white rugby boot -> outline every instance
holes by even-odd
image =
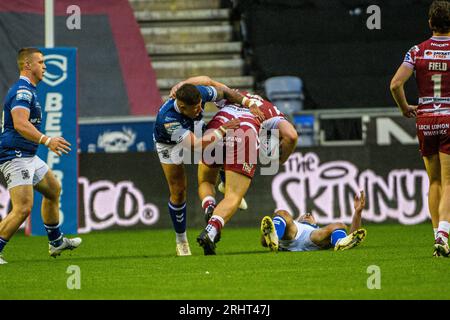
[[[177,256],[191,256],[191,252],[190,247],[188,242],[187,241],[185,242],[178,242],[176,245],[176,252]]]
[[[49,244],[49,252],[50,256],[55,257],[60,255],[63,251],[67,250],[71,250],[75,249],[81,244],[82,240],[81,238],[73,238],[71,239],[64,237],[61,245],[57,247],[53,246],[54,245]]]

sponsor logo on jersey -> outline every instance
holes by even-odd
[[[450,97],[420,97],[418,100],[419,104],[450,104]]]
[[[448,43],[436,43],[432,42],[431,45],[432,46],[441,47],[445,47],[449,45]]]
[[[424,55],[424,59],[428,59],[445,60],[450,60],[450,51],[442,50],[425,50]]]
[[[171,122],[169,123],[165,123],[164,126],[168,134],[172,135],[174,132],[182,128],[182,126],[180,122]]]
[[[32,98],[33,98],[33,94],[28,90],[27,90],[21,89],[23,90],[18,90],[16,96],[16,100],[19,101],[26,101],[31,104]]]

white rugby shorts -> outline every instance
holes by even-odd
[[[49,170],[49,168],[47,164],[37,156],[32,157],[16,158],[6,162],[0,164],[0,169],[6,181],[8,190],[14,187],[21,185],[31,185],[35,186],[37,184],[43,179],[45,175]]]
[[[156,142],[156,149],[161,163],[168,164],[182,164],[183,162],[183,155],[184,157],[183,147],[181,143],[173,145]]]

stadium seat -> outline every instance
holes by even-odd
[[[266,94],[269,100],[275,105],[279,108],[279,110],[288,115],[291,115],[303,109],[304,96],[303,91],[303,84],[302,80],[298,77],[292,76],[279,76],[266,79],[264,85]]]

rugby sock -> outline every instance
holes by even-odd
[[[185,232],[181,233],[176,233],[176,243],[187,242],[188,242],[187,237],[187,233]]]
[[[173,204],[169,201],[168,205],[169,211],[175,231],[176,233],[181,234],[185,232],[186,230],[186,201],[182,204],[178,205]]]
[[[225,223],[222,217],[215,215],[213,215],[209,221],[207,227],[206,225],[206,230],[210,239],[214,242],[214,240],[217,234],[220,233],[221,230]]]
[[[446,244],[448,241],[449,234],[450,228],[450,223],[447,221],[439,221],[437,237],[440,237]]]
[[[224,170],[221,170],[219,171],[220,179],[225,185],[225,172]]]
[[[63,242],[63,236],[61,232],[58,224],[48,225],[50,224],[44,224],[44,228],[46,229],[49,241],[50,244],[55,247],[59,247]]]
[[[206,209],[211,206],[214,208],[216,207],[216,202],[215,198],[211,196],[208,196],[204,198],[202,202],[202,207],[206,213]]]
[[[438,228],[433,228],[434,234],[434,239],[438,238],[437,237]]]
[[[3,249],[6,245],[8,242],[8,240],[6,240],[0,237],[0,253],[1,253]]]
[[[347,235],[345,229],[336,229],[338,230],[334,230],[331,235],[331,243],[333,247],[336,246],[336,245],[341,239],[346,237]]]
[[[273,222],[276,230],[277,235],[279,239],[282,239],[285,233],[286,225],[286,221],[280,216],[276,216],[273,218]]]

